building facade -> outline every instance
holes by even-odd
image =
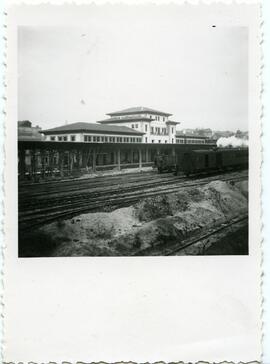
[[[142,142],[145,143],[163,143],[174,144],[176,141],[176,125],[180,123],[169,119],[172,114],[145,107],[134,107],[106,114],[111,117],[97,122],[103,125],[110,125],[125,126],[137,131],[143,133]]]
[[[42,131],[45,136],[45,141],[58,142],[64,142],[107,143],[142,143],[143,139],[143,133],[138,130],[133,129],[122,125],[121,126],[115,125],[102,125],[95,123],[78,122],[76,123],[68,124],[66,125]]]
[[[201,135],[189,134],[185,131],[177,131],[176,126],[180,123],[168,119],[172,114],[144,107],[135,107],[107,114],[109,118],[94,123],[80,122],[69,124],[54,128],[42,131],[45,136],[45,141],[56,142],[105,143],[133,143],[156,144],[215,144],[216,141],[206,136]]]
[[[177,131],[176,134],[176,144],[187,144],[200,145],[204,144],[211,145],[216,145],[216,139],[211,138],[209,137],[191,134],[192,135],[188,135],[184,133],[181,131]]]

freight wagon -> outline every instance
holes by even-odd
[[[156,156],[155,163],[159,173],[166,172],[175,172],[175,174],[182,172],[187,175],[213,170],[222,171],[231,169],[248,168],[248,148],[243,149],[225,148],[224,149],[218,148],[217,149],[205,150],[196,150],[177,153],[175,156],[169,155],[162,155]]]
[[[216,171],[222,171],[248,168],[248,148],[244,149],[228,149],[206,150],[195,150],[177,155],[175,172],[176,176],[179,172],[182,172],[188,176],[192,174],[196,174],[205,172]]]

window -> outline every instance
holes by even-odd
[[[165,140],[165,144],[167,144],[167,140]]]
[[[147,137],[145,137],[145,143],[147,143]]]
[[[93,136],[93,141],[96,142],[96,136]]]
[[[88,141],[91,142],[92,140],[92,136],[88,136]]]
[[[96,140],[98,141],[96,142],[100,142],[100,136],[97,136]]]
[[[172,126],[171,131],[172,135],[174,132],[174,128]]]
[[[120,144],[122,141],[122,137],[119,138]]]
[[[172,143],[174,143],[174,138],[172,138]]]
[[[108,143],[108,137],[107,136],[104,138],[106,143],[107,141]]]
[[[148,127],[147,129],[148,125],[146,123],[145,125],[145,132],[147,132],[147,131]]]
[[[165,121],[165,117],[163,117],[163,121]]]
[[[58,141],[62,141],[62,136],[58,136]]]
[[[159,143],[161,143],[161,140],[159,140]]]
[[[87,142],[88,140],[88,138],[85,134],[84,136],[84,142]]]
[[[51,136],[50,139],[51,141],[55,141],[55,136]]]
[[[176,139],[176,143],[179,144],[184,144],[184,139],[180,138],[178,139]]]
[[[132,128],[134,129],[134,124],[132,124]]]
[[[136,124],[135,127],[138,128],[138,124]]]
[[[102,135],[101,140],[103,143],[104,141],[104,137]]]
[[[151,127],[151,134],[154,134],[154,127]]]
[[[63,139],[63,141],[67,141],[67,136],[64,136]]]
[[[74,142],[76,140],[76,136],[75,135],[71,135],[70,139],[72,139],[70,140]]]
[[[154,143],[154,140],[152,140],[152,143]]]

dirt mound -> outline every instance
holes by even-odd
[[[116,256],[137,254],[142,251],[146,252],[157,246],[167,246],[176,242],[180,244],[185,239],[203,231],[246,213],[248,209],[248,186],[247,181],[236,183],[232,183],[220,181],[215,181],[201,187],[193,187],[181,189],[176,193],[149,198],[143,200],[133,206],[116,210],[111,212],[84,214],[72,219],[53,223],[34,232],[27,238],[37,240],[42,247],[42,240],[49,248],[48,256]]]

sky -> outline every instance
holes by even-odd
[[[108,13],[99,15],[89,21],[88,27],[76,26],[68,27],[20,26],[18,32],[18,120],[29,120],[45,129],[79,121],[94,122],[106,118],[106,113],[136,106],[144,106],[172,113],[171,119],[180,122],[178,129],[202,127],[218,130],[248,130],[248,32],[246,27],[228,27],[208,25],[195,27],[181,24],[177,16],[161,15],[157,18],[143,13],[129,13],[113,16]]]

